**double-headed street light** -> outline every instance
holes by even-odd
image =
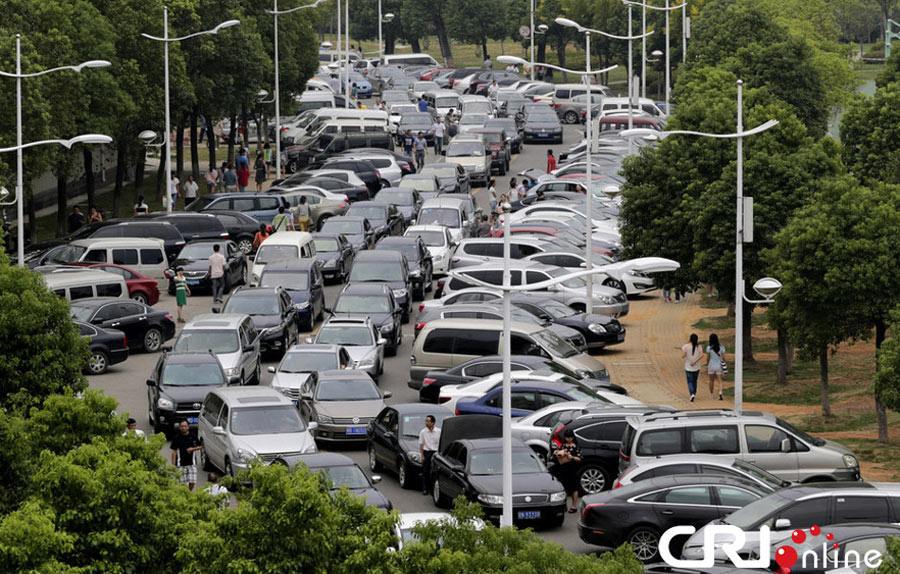
[[[737,80],[737,132],[728,134],[716,134],[687,130],[658,131],[643,128],[621,131],[622,137],[649,137],[664,138],[671,135],[689,135],[721,139],[737,139],[736,225],[735,316],[735,411],[741,413],[743,400],[743,302],[760,304],[771,303],[773,298],[781,289],[781,284],[775,278],[762,278],[754,284],[754,290],[762,296],[762,300],[751,300],[746,297],[743,276],[743,244],[753,240],[752,209],[752,197],[743,197],[743,138],[761,133],[779,124],[777,120],[771,119],[756,127],[749,130],[744,130],[742,112],[742,80]]]
[[[108,143],[112,141],[108,136],[96,135],[87,135],[79,136],[70,140],[51,140],[22,144],[23,131],[22,118],[22,79],[36,77],[59,71],[69,70],[80,73],[84,69],[88,68],[109,67],[111,63],[104,60],[90,60],[77,65],[63,66],[27,74],[21,73],[21,34],[16,34],[16,73],[0,72],[1,77],[16,78],[16,146],[0,150],[0,152],[17,151],[17,180],[15,197],[14,201],[17,205],[17,251],[18,265],[24,268],[24,185],[23,150],[38,145],[53,143],[61,144],[68,148],[77,143]]]
[[[682,28],[684,49],[686,52],[686,38],[687,30],[686,7],[686,2],[675,6],[670,6],[667,0],[665,7],[656,7],[645,3],[632,0],[622,0],[627,6],[636,5],[641,6],[643,11],[642,22],[642,33],[646,33],[646,9],[665,11],[665,34],[666,48],[665,52],[666,64],[665,78],[666,84],[665,93],[666,115],[670,113],[669,108],[670,86],[670,29],[669,16],[670,12],[678,9],[682,9],[683,21]],[[646,97],[646,40],[642,44],[642,97]],[[629,13],[629,32],[631,28],[630,13]]]
[[[169,80],[169,44],[202,35],[216,35],[220,30],[240,24],[240,20],[229,20],[221,23],[212,29],[174,38],[169,38],[168,15],[168,8],[164,6],[164,33],[162,37],[156,37],[142,32],[142,37],[164,43],[164,82],[165,104],[165,138],[166,194],[167,212],[173,211],[172,191],[171,141]]]

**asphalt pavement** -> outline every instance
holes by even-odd
[[[104,390],[119,401],[119,412],[127,413],[137,420],[138,427],[149,434],[153,432],[148,420],[148,405],[146,381],[160,355],[134,352],[125,363],[112,366],[105,375],[90,377],[90,386]],[[393,396],[387,402],[391,404],[418,402],[418,392],[408,388],[409,362],[413,332],[412,325],[404,325],[403,343],[396,356],[387,358],[380,384],[383,390],[392,392]],[[522,153],[513,157],[511,171],[505,176],[495,176],[498,194],[508,192],[508,180],[522,170],[529,168],[545,169],[547,148],[552,148],[556,156],[577,141],[579,129],[566,125],[564,143],[551,146],[537,145],[524,145]],[[378,487],[393,503],[395,510],[402,512],[424,512],[437,510],[430,497],[422,495],[419,490],[402,490],[393,474],[386,473]],[[596,549],[581,542],[577,534],[575,515],[570,514],[561,528],[540,530],[539,534],[544,538],[562,544],[567,550],[578,553],[592,552]],[[191,296],[184,310],[185,319],[189,320],[195,315],[211,312],[212,301],[210,296]],[[369,473],[365,445],[364,442],[357,447],[338,445],[341,451],[353,459]],[[175,298],[166,294],[166,285],[160,284],[161,299],[154,307],[176,313]],[[269,385],[273,375],[267,372],[267,367],[278,365],[279,357],[263,357],[262,384]],[[489,213],[489,200],[485,187],[473,191],[479,206]],[[329,306],[333,304],[341,285],[326,286],[326,301]],[[162,452],[169,461],[170,453],[167,445]],[[429,150],[428,161],[439,161]],[[200,488],[205,480],[205,472],[199,475]],[[174,338],[165,344],[174,345]],[[324,450],[332,447],[321,445]]]

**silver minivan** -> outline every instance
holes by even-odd
[[[174,346],[175,351],[192,352],[205,352],[209,349],[217,356],[229,380],[229,384],[251,384],[258,385],[260,381],[260,335],[249,316],[244,314],[202,314],[195,317],[184,326]]]
[[[274,389],[264,387],[244,388],[217,388],[210,392],[203,401],[198,419],[198,438],[204,448],[200,450],[203,468],[216,467],[229,476],[235,476],[239,471],[247,469],[251,461],[258,460],[271,465],[277,458],[318,452],[311,433],[318,427],[315,422],[305,423],[291,400]]]

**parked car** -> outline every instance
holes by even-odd
[[[289,466],[303,463],[312,473],[319,473],[331,483],[333,492],[346,487],[351,493],[363,499],[367,505],[382,509],[389,512],[393,509],[392,502],[373,486],[381,481],[381,476],[373,475],[370,479],[352,459],[340,453],[327,452],[329,453],[308,454],[297,456],[286,456],[281,459]]]
[[[522,130],[518,125],[514,118],[510,117],[501,117],[488,120],[485,125],[485,128],[498,128],[504,130],[510,139],[509,142],[512,153],[517,154],[521,152],[523,143]]]
[[[406,134],[409,130],[413,136],[417,136],[421,132],[425,138],[428,146],[433,146],[434,134],[434,115],[430,112],[414,112],[402,114],[397,129],[397,145],[401,145]]]
[[[395,355],[402,342],[402,316],[403,310],[394,295],[390,286],[382,283],[350,283],[341,291],[330,311],[333,317],[340,319],[369,319],[378,330],[380,336],[386,340],[385,352],[389,355]]]
[[[448,228],[441,225],[429,225],[412,225],[407,228],[404,234],[405,237],[418,237],[422,238],[432,258],[433,272],[436,275],[443,275],[447,273],[452,254],[453,247],[455,246],[453,238]]]
[[[440,193],[463,193],[467,194],[471,192],[471,188],[469,174],[463,166],[455,162],[450,162],[446,163],[427,163],[418,174],[421,175],[432,175],[438,178],[440,185]]]
[[[406,257],[412,288],[412,299],[417,300],[424,300],[426,292],[433,291],[433,274],[432,257],[423,240],[418,237],[407,237],[384,237],[375,245],[375,251],[384,250],[392,250],[401,252]]]
[[[73,241],[53,256],[52,264],[64,264],[85,266],[96,263],[109,263],[126,266],[135,271],[158,280],[164,279],[167,266],[167,255],[163,240],[151,237],[139,238],[112,237],[102,238],[92,238]],[[100,228],[100,232],[105,229],[118,230],[119,226]]]
[[[251,285],[259,285],[259,280],[264,270],[269,263],[277,261],[300,259],[315,260],[315,248],[311,234],[307,232],[283,230],[265,238],[260,245],[255,256],[252,260],[251,273]]]
[[[563,130],[559,120],[553,112],[547,113],[534,112],[526,114],[524,119],[523,134],[524,143],[548,142],[552,140],[559,144],[563,144]]]
[[[321,265],[321,272],[324,278],[333,280],[339,283],[346,281],[354,256],[354,250],[352,245],[342,233],[315,232],[312,237],[316,250],[316,259]]]
[[[261,379],[260,374],[260,336],[250,317],[246,315],[218,314],[199,314],[192,319],[182,328],[173,350],[184,352],[204,352],[211,350],[220,361],[230,384],[259,384]]]
[[[352,441],[367,440],[367,424],[385,407],[384,399],[391,397],[392,392],[382,392],[368,373],[362,370],[344,369],[338,370],[320,371],[315,379],[310,378],[301,387],[299,409],[306,420],[318,422],[318,427],[315,434],[316,441]]]
[[[123,362],[128,358],[127,338],[122,331],[102,328],[76,319],[75,323],[81,336],[88,338],[88,346],[90,355],[84,369],[85,373],[91,375],[98,375],[103,374],[107,371],[109,366]]]
[[[275,375],[270,386],[293,400],[294,404],[298,404],[300,397],[300,390],[303,384],[312,377],[317,377],[320,371],[347,369],[353,367],[353,362],[348,352],[341,345],[327,344],[293,345],[284,356],[277,367],[270,366],[267,370]]]
[[[396,473],[401,488],[406,489],[411,488],[422,476],[422,462],[418,444],[419,433],[425,426],[425,418],[432,415],[435,419],[435,426],[439,428],[443,425],[444,420],[452,416],[451,412],[441,406],[424,405],[420,403],[388,405],[368,424],[367,435],[367,448],[369,467],[373,473],[388,468]]]
[[[122,276],[128,288],[129,299],[148,305],[155,305],[159,299],[158,281],[152,278],[124,266],[107,263],[100,263],[86,266],[91,269],[95,269]]]
[[[527,379],[517,380],[511,391],[512,412],[514,417],[522,417],[546,406],[560,402],[575,401],[615,404],[614,399],[638,402],[624,395],[596,390],[584,382],[562,376],[558,379],[546,379],[538,378],[541,372],[533,372],[525,377],[533,377],[532,381]],[[477,414],[502,416],[502,385],[480,392],[475,391],[472,396],[458,396],[455,405],[455,415]],[[445,392],[449,391],[451,387],[446,387]],[[469,387],[475,387],[470,383]]]
[[[213,352],[163,352],[147,380],[148,418],[156,433],[165,433],[168,437],[173,436],[180,423],[184,420],[195,429],[198,422],[201,404],[210,390],[227,387],[228,381],[220,362]]]
[[[325,303],[324,290],[324,280],[321,268],[321,263],[316,259],[294,259],[277,261],[267,264],[259,281],[259,287],[283,289],[288,295],[293,306],[296,310],[300,331],[312,331],[316,321],[324,318]]]
[[[173,296],[175,292],[174,280],[178,266],[183,268],[183,274],[192,293],[212,290],[212,281],[209,275],[209,258],[214,252],[214,245],[220,245],[220,253],[226,258],[224,290],[227,294],[236,285],[248,285],[248,268],[244,254],[232,241],[204,240],[198,240],[186,245],[179,253],[172,266],[167,273],[169,279],[168,293]]]
[[[773,491],[791,486],[791,482],[779,478],[754,464],[737,459],[720,457],[709,455],[692,455],[667,457],[661,460],[649,462],[643,465],[630,467],[618,477],[612,488],[616,488],[660,476],[666,476],[674,474],[708,474],[740,477],[758,483],[761,488]]]
[[[314,336],[306,339],[306,344],[331,344],[343,346],[347,351],[354,363],[353,368],[367,371],[371,377],[377,381],[383,370],[385,348],[387,341],[380,335],[370,319],[348,319],[328,318]]]
[[[140,238],[155,238],[163,241],[166,256],[168,261],[172,261],[186,242],[179,230],[170,223],[161,221],[139,219],[103,221],[94,228],[90,223],[84,234],[78,233],[79,239]],[[79,260],[68,255],[58,253],[55,257],[55,262],[73,262]],[[106,262],[129,264],[122,261],[117,261],[113,258],[108,258]],[[103,262],[104,260],[89,259],[93,262]],[[156,264],[156,258],[153,258],[152,264]]]
[[[566,326],[577,331],[584,337],[588,350],[597,350],[624,342],[626,335],[626,330],[617,319],[606,315],[580,312],[565,304],[555,300],[537,295],[517,294],[512,299],[512,304],[516,307],[529,312],[556,325]]]
[[[404,176],[401,187],[384,189],[377,195],[374,201],[378,203],[390,204],[398,210],[402,218],[404,228],[413,222],[422,204],[423,200],[417,189],[407,186],[410,182],[407,178],[412,178],[416,176]]]
[[[453,239],[457,242],[473,233],[476,221],[467,213],[467,208],[464,201],[448,195],[429,199],[424,202],[416,220],[416,225],[440,225],[448,228]]]
[[[213,214],[204,213],[176,212],[167,213],[163,212],[157,214],[149,214],[156,221],[162,221],[169,222],[180,231],[185,241],[189,242],[201,239],[232,239],[228,230],[223,223]],[[140,216],[141,219],[146,216]]]
[[[324,223],[320,232],[324,234],[342,234],[350,244],[356,253],[372,248],[376,240],[375,232],[371,224],[365,217],[352,217],[347,215],[336,218],[332,218]]]
[[[309,211],[311,222],[311,229],[319,229],[327,218],[343,215],[348,210],[348,201],[325,198],[323,191],[311,186],[302,186],[285,190],[270,190],[271,193],[275,193],[285,198],[290,205],[292,210],[296,211],[301,202],[301,198],[305,198]]]
[[[339,156],[338,157],[328,158],[324,162],[315,164],[311,166],[312,169],[341,170],[346,170],[355,173],[365,184],[369,191],[370,196],[374,197],[384,185],[385,180],[381,176],[377,169],[368,160],[353,157]],[[345,138],[350,135],[363,135],[369,138],[374,138],[374,134],[343,134]],[[389,135],[385,133],[381,136],[389,140]]]
[[[366,251],[357,254],[350,272],[349,280],[350,284],[372,282],[384,283],[389,286],[402,311],[402,318],[403,324],[409,322],[412,307],[411,286],[411,278],[408,265],[402,253],[394,251]]]
[[[215,216],[222,222],[229,234],[229,238],[234,241],[240,251],[245,254],[249,254],[254,251],[253,244],[253,240],[260,227],[260,221],[249,215],[236,211],[211,209],[204,212]]]
[[[402,235],[404,226],[404,219],[397,208],[391,204],[372,201],[355,202],[347,211],[346,215],[350,217],[363,217],[367,219],[374,229],[376,241],[382,237],[396,235]]]
[[[71,302],[70,315],[73,319],[105,329],[115,329],[124,333],[130,349],[141,349],[147,352],[158,352],[164,343],[175,336],[175,322],[173,316],[167,311],[158,309],[133,301],[118,298],[102,297],[104,298],[82,299]]]
[[[512,155],[511,146],[511,136],[502,128],[493,128],[485,126],[470,132],[482,136],[491,154],[491,165],[492,169],[497,169],[499,175],[505,175],[509,169]]]
[[[238,211],[254,218],[263,223],[271,223],[274,217],[278,212],[278,208],[282,206],[289,210],[289,206],[284,198],[277,195],[264,193],[242,193],[229,192],[225,193],[214,193],[201,196],[184,209],[193,212],[204,212],[210,210],[223,210]]]
[[[276,352],[283,353],[298,340],[301,326],[298,310],[287,291],[280,287],[256,287],[240,289],[230,295],[220,311],[226,314],[245,314],[250,316],[256,329],[259,333],[260,348],[261,352]],[[220,312],[218,307],[213,307],[214,314]]]
[[[464,167],[471,180],[476,180],[482,185],[486,186],[489,181],[491,173],[491,154],[480,136],[471,138],[458,136],[451,140],[445,151],[445,155],[448,161],[457,163]]]

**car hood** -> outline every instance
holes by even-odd
[[[366,281],[361,281],[355,280],[351,277],[349,282],[362,283],[382,283],[388,286],[392,289],[405,289],[407,286],[406,282],[401,280],[391,281],[380,281],[376,280]]]
[[[485,164],[485,156],[448,156],[448,161],[452,160],[452,161],[461,165],[465,167],[468,166],[481,166]]]
[[[343,347],[348,353],[349,356],[353,361],[358,362],[366,358],[371,355],[374,356],[378,346],[355,346],[347,345]]]
[[[414,216],[415,212],[415,206],[402,206],[398,205],[397,208],[402,215],[407,218]]]
[[[351,418],[358,417],[375,418],[385,405],[383,398],[374,400],[322,401],[316,401],[315,406],[316,412],[321,415],[325,415],[334,418]]]
[[[276,387],[298,389],[309,379],[311,373],[293,373],[281,372],[279,371],[274,374],[271,385],[272,387]]]
[[[309,432],[305,431],[297,433],[261,434],[257,435],[232,435],[237,448],[247,448],[260,455],[271,455],[283,453],[316,452],[316,446]]]
[[[389,500],[375,488],[369,487],[370,488],[356,489],[351,489],[352,493],[364,499],[366,505],[386,510],[392,509],[392,506]]]
[[[454,175],[454,177],[439,177],[438,179],[440,184],[442,188],[452,188],[456,187],[457,183],[457,179]]]
[[[576,337],[583,337],[579,331],[570,327],[564,325],[558,324],[552,324],[546,327],[546,328],[553,332],[562,338],[569,340]]]
[[[564,362],[566,367],[573,371],[585,370],[593,373],[605,369],[602,363],[593,357],[585,353],[580,353],[560,360]]]
[[[256,329],[260,330],[272,327],[277,326],[281,323],[281,315],[252,315],[251,319]]]
[[[392,322],[393,315],[389,313],[354,313],[332,312],[333,317],[341,319],[364,319],[368,317],[377,326],[383,326]]]
[[[199,410],[200,406],[207,394],[213,390],[227,386],[224,384],[220,385],[206,385],[182,386],[160,385],[159,392],[177,403],[197,403],[196,410]]]
[[[559,123],[547,122],[527,122],[525,125],[525,129],[561,129],[561,125]]]
[[[301,304],[307,302],[310,294],[309,291],[303,290],[297,290],[285,289],[286,293],[290,296],[292,303],[297,304]]]
[[[194,260],[176,259],[172,267],[176,269],[182,266],[185,272],[208,271],[209,265],[207,260]]]
[[[550,473],[529,473],[527,474],[513,474],[512,478],[513,488],[513,493],[553,493],[563,490],[562,486]],[[500,494],[502,490],[502,475],[468,475],[469,481],[478,493],[491,494]]]

